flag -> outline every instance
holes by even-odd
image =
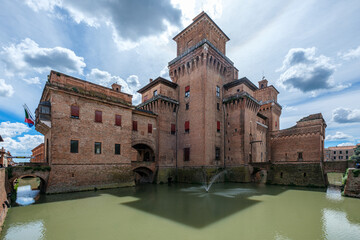
[[[25,115],[25,121],[28,125],[30,127],[34,126],[34,120],[30,113],[30,112],[27,107],[28,106],[24,105]]]

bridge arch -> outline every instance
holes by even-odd
[[[138,167],[134,169],[133,170],[133,171],[135,175],[135,182],[136,184],[149,183],[153,183],[154,177],[154,173],[150,168],[144,167]]]
[[[14,187],[17,181],[21,179],[32,178],[38,178],[40,181],[38,188],[39,191],[40,189],[40,193],[45,193],[46,191],[47,181],[42,177],[38,175],[34,174],[25,174],[17,176],[11,178],[9,182],[10,182],[11,190],[14,191]]]

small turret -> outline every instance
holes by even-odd
[[[117,84],[118,83],[113,83],[111,86],[113,90],[118,91],[116,92],[121,92],[121,85]]]
[[[268,84],[268,82],[265,78],[264,76],[261,81],[257,82],[259,83],[259,89],[266,88]]]

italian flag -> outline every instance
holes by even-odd
[[[34,126],[34,121],[27,108],[25,107],[24,106],[25,114],[25,121],[28,125],[30,127]]]

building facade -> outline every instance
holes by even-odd
[[[36,115],[36,129],[44,135],[45,161],[52,165],[47,191],[52,192],[70,191],[103,187],[128,186],[138,182],[166,182],[175,180],[181,182],[202,182],[205,173],[211,175],[224,168],[228,169],[227,180],[238,182],[249,182],[254,171],[253,165],[259,163],[313,163],[318,164],[323,161],[323,148],[326,124],[321,114],[314,114],[302,119],[292,128],[280,130],[280,118],[282,107],[277,101],[278,90],[264,78],[255,85],[246,77],[238,78],[238,70],[226,55],[226,42],[230,40],[226,35],[206,13],[201,12],[190,25],[173,38],[177,44],[177,57],[168,64],[170,80],[159,77],[149,83],[138,91],[142,96],[142,102],[137,106],[132,106],[132,96],[121,91],[121,85],[113,84],[111,89],[107,88],[57,72],[51,71],[44,89]]]
[[[44,152],[45,150],[44,143],[41,143],[33,149],[32,150],[32,158],[30,160],[31,163],[45,163],[45,156]]]
[[[345,146],[329,147],[325,149],[325,161],[346,161],[350,159],[350,157],[354,155],[354,150],[359,144],[352,146]]]

